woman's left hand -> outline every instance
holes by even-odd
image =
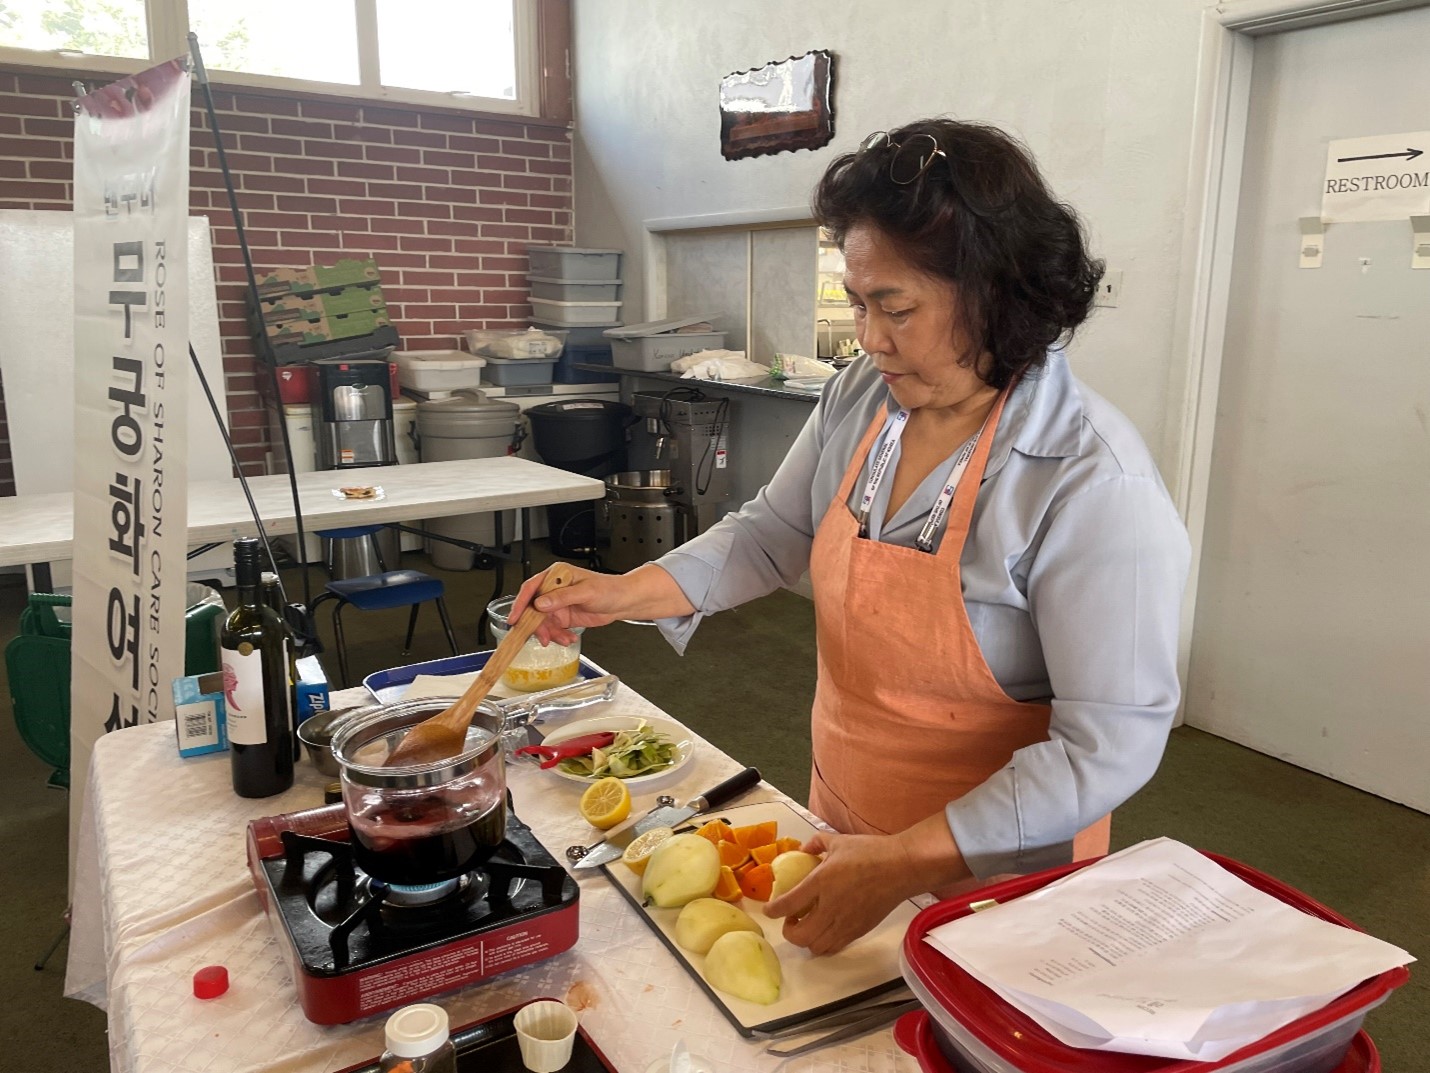
[[[877,926],[901,901],[930,890],[939,890],[954,882],[973,881],[943,814],[938,813],[895,835],[847,835],[817,831],[802,848],[807,852],[825,856],[799,885],[765,905],[766,916],[784,918],[784,939],[817,955],[836,953]]]
[[[878,925],[899,902],[926,888],[910,872],[910,862],[897,836],[869,835],[845,835],[817,832],[803,848],[807,852],[824,855],[824,860],[796,887],[766,905],[764,912],[769,917],[784,917],[783,936],[792,944],[805,947],[814,955],[834,954]]]

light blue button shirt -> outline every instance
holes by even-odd
[[[1041,371],[1029,375],[1014,389],[997,429],[961,559],[964,605],[985,658],[998,683],[1013,699],[1051,701],[1050,740],[1018,750],[1006,766],[945,809],[952,833],[975,876],[1031,871],[1070,861],[1073,835],[1125,801],[1151,777],[1160,761],[1180,694],[1176,665],[1180,610],[1191,555],[1186,533],[1141,436],[1121,413],[1073,377],[1062,354],[1054,351]],[[795,583],[808,568],[813,537],[870,422],[895,406],[871,362],[857,361],[832,381],[778,471],[752,502],[659,560],[698,610],[693,616],[660,622],[662,632],[681,653],[702,617]],[[871,508],[871,529],[882,541],[912,548],[954,460],[950,454],[891,518],[886,518],[891,481],[884,481]],[[864,490],[861,477],[851,494],[851,510]]]

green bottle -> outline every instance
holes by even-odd
[[[279,616],[262,602],[260,588],[263,553],[261,543],[253,537],[234,541],[235,575],[239,605],[226,619],[220,636],[232,781],[236,795],[252,798],[272,796],[290,788],[294,780],[294,768],[285,626]]]

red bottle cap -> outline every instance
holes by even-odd
[[[194,973],[192,985],[194,995],[200,999],[209,999],[221,996],[229,989],[229,979],[226,967],[219,965],[212,965],[201,968]]]

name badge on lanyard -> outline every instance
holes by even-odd
[[[986,417],[984,425],[958,450],[946,481],[916,540],[916,547],[923,552],[932,552],[934,537],[944,523],[959,484],[987,424]],[[876,495],[887,473],[889,463],[907,425],[910,413],[902,409],[889,417],[882,434],[882,443],[876,455],[860,504],[858,516],[859,536],[867,539],[869,535],[868,518]]]

